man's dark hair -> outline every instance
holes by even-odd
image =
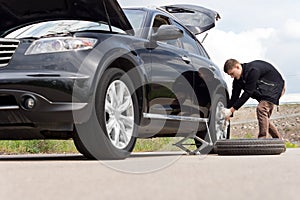
[[[224,72],[226,73],[231,69],[237,64],[239,64],[239,62],[235,59],[229,59],[225,62],[224,67]]]

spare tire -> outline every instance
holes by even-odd
[[[216,154],[223,155],[277,155],[283,153],[286,149],[284,141],[279,139],[229,139],[227,140],[218,140],[215,144],[214,150]]]

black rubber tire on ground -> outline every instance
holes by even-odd
[[[88,159],[95,159],[89,152],[85,147],[80,139],[80,138],[76,130],[74,132],[73,141],[75,146],[79,153],[80,153],[86,157]]]
[[[139,119],[138,100],[135,92],[134,91],[134,86],[130,78],[126,74],[123,70],[115,68],[111,68],[104,72],[103,77],[99,83],[97,88],[97,92],[95,96],[95,105],[90,118],[86,123],[76,125],[76,131],[75,135],[73,139],[76,147],[78,151],[88,158],[92,159],[103,160],[107,160],[124,159],[128,157],[132,151],[135,145],[137,134],[137,126]],[[120,81],[125,84],[129,91],[131,95],[131,99],[133,103],[133,115],[134,121],[132,137],[129,140],[128,144],[123,148],[118,148],[111,143],[110,137],[107,132],[106,126],[107,114],[105,108],[106,98],[107,91],[109,87],[114,81]]]
[[[285,152],[286,149],[284,141],[279,139],[230,139],[228,140],[218,140],[215,145],[214,149],[215,153],[219,154],[220,155],[278,155],[284,152]]]

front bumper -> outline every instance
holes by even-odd
[[[36,93],[26,91],[18,90],[12,90],[0,89],[0,126],[4,124],[17,124],[40,123],[63,122],[73,122],[73,112],[79,111],[84,109],[89,104],[85,103],[61,102],[52,102],[43,96]],[[34,99],[34,104],[32,108],[28,108],[25,104],[29,98]]]
[[[82,123],[87,120],[88,116],[85,114],[89,106],[89,91],[92,91],[86,87],[88,87],[89,77],[87,76],[64,72],[46,73],[31,72],[29,73],[0,73],[0,138],[4,133],[23,132],[34,133],[62,131],[73,131],[74,124],[78,123]],[[28,107],[27,102],[30,98],[32,105]],[[14,138],[13,136],[5,136],[5,139]],[[80,117],[74,117],[75,115]]]

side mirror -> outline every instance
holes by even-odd
[[[183,37],[183,31],[176,26],[174,25],[162,25],[157,29],[156,33],[152,34],[152,40],[157,41],[175,40],[179,38]]]

